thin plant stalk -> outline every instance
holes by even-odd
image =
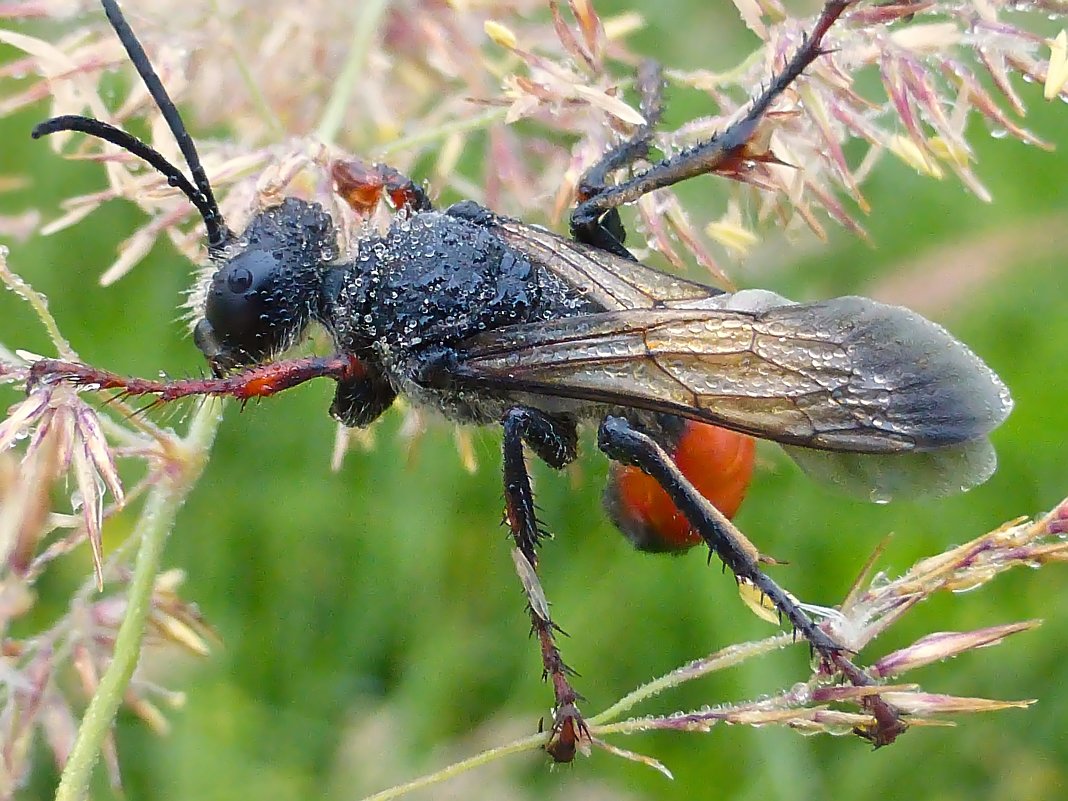
[[[364,68],[374,35],[389,4],[389,0],[366,0],[354,27],[352,38],[347,57],[332,94],[329,99],[315,135],[322,142],[331,143],[335,140],[343,122],[345,113],[349,106],[352,92],[362,69]]]
[[[126,613],[118,632],[113,656],[86,711],[57,789],[55,801],[80,801],[88,797],[93,770],[139,660],[153,588],[160,566],[164,547],[179,510],[200,476],[213,444],[221,419],[221,400],[208,398],[197,410],[183,444],[185,451],[182,472],[166,475],[150,493],[135,527],[134,536],[139,538],[140,544],[128,593]]]

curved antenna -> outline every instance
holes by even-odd
[[[101,0],[105,14],[172,133],[192,174],[192,182],[176,167],[150,146],[130,134],[102,121],[78,115],[64,115],[47,120],[33,128],[32,137],[36,138],[64,130],[81,132],[110,142],[138,156],[166,177],[170,185],[179,188],[190,200],[202,217],[206,228],[209,251],[219,251],[233,236],[226,225],[192,139],[187,130],[175,105],[167,93],[139,41],[127,22],[115,0]]]
[[[78,115],[65,115],[52,118],[36,125],[31,133],[32,138],[36,139],[61,131],[71,131],[83,133],[111,143],[139,157],[164,176],[170,186],[178,188],[192,203],[204,219],[211,243],[223,244],[229,235],[224,225],[220,226],[221,218],[217,207],[211,204],[177,167],[170,163],[163,155],[141,140],[125,131],[102,121]]]
[[[193,183],[202,197],[202,202],[193,201],[203,217],[207,229],[209,249],[218,249],[229,239],[230,235],[216,201],[194,143],[186,128],[176,107],[161,82],[138,39],[130,27],[115,0],[102,0],[102,4],[109,21],[169,127],[191,171]]]

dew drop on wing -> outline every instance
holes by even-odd
[[[888,494],[884,494],[880,489],[872,489],[869,493],[869,500],[873,503],[880,505],[888,504],[893,498]]]

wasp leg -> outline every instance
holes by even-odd
[[[713,505],[698,492],[660,445],[648,435],[632,426],[625,418],[608,416],[604,419],[598,431],[598,446],[611,459],[640,469],[656,480],[710,548],[738,578],[749,582],[758,589],[808,642],[826,664],[842,672],[855,686],[869,686],[876,683],[844,655],[846,649],[815,624],[794,599],[760,569],[758,551]],[[863,735],[878,745],[891,743],[906,728],[897,710],[874,694],[862,701],[872,714],[875,722]]]
[[[103,390],[113,389],[127,397],[153,395],[161,403],[192,396],[209,396],[232,397],[244,403],[254,398],[267,397],[313,379],[327,377],[339,382],[359,381],[367,374],[367,368],[355,356],[338,354],[330,357],[312,357],[280,361],[258,366],[229,376],[165,381],[125,377],[80,363],[46,359],[38,360],[32,365],[28,382],[30,388],[45,384],[66,383]]]
[[[639,468],[658,482],[708,545],[737,577],[748,581],[758,588],[812,645],[821,656],[829,662],[844,649],[813,622],[791,597],[760,569],[758,552],[746,538],[736,535],[728,519],[697,491],[660,445],[648,435],[634,427],[624,418],[609,416],[603,421],[598,432],[598,446],[613,460]]]
[[[536,547],[543,534],[537,523],[533,496],[523,451],[524,442],[549,465],[558,469],[572,461],[576,456],[577,436],[575,424],[526,407],[514,407],[503,418],[503,464],[506,519],[521,558],[517,556],[517,568],[527,596],[532,628],[539,641],[543,666],[543,677],[552,682],[555,702],[552,733],[545,750],[558,762],[572,762],[581,740],[590,736],[577,707],[579,696],[570,684],[569,676],[573,671],[564,663],[555,640],[555,632],[559,630],[550,618],[548,605],[536,576],[537,558]]]
[[[828,29],[855,0],[828,0],[812,31],[779,73],[775,74],[765,90],[752,101],[746,114],[720,133],[656,164],[640,174],[614,186],[604,186],[604,180],[609,172],[630,163],[648,150],[650,131],[643,131],[641,140],[644,150],[631,140],[610,153],[586,175],[594,177],[590,184],[591,194],[581,198],[571,217],[571,230],[577,239],[620,255],[628,255],[622,245],[622,237],[615,235],[622,232],[617,210],[620,205],[636,201],[644,195],[716,169],[745,156],[746,146],[756,132],[759,122],[777,98],[824,52],[821,42]],[[628,148],[633,152],[627,160]]]
[[[395,209],[416,212],[433,210],[432,204],[426,192],[409,177],[386,164],[372,164],[356,159],[334,161],[331,166],[331,174],[338,193],[354,211],[365,218],[374,212],[383,194],[387,195]]]
[[[364,375],[338,381],[335,395],[329,410],[332,417],[347,427],[354,428],[362,428],[368,426],[388,410],[397,397],[396,390],[380,372],[367,370]]]
[[[663,80],[661,66],[652,60],[641,63],[637,74],[641,113],[645,119],[644,124],[637,127],[630,138],[606,152],[599,161],[587,170],[580,179],[577,189],[579,205],[572,213],[570,224],[572,235],[577,240],[624,257],[634,259],[624,246],[626,233],[616,207],[607,208],[594,215],[580,215],[581,210],[594,198],[601,196],[608,190],[608,177],[616,171],[630,166],[648,155],[654,130],[661,118],[663,110],[662,97]]]

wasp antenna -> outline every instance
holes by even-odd
[[[97,119],[78,115],[64,115],[49,119],[35,126],[31,134],[32,138],[36,139],[61,131],[72,131],[86,134],[111,143],[139,157],[163,175],[171,186],[176,187],[186,195],[208,224],[209,219],[218,218],[218,209],[205,201],[203,193],[196,188],[181,171],[161,154],[143,141],[123,130]]]
[[[195,189],[191,192],[182,189],[190,198],[202,216],[207,230],[209,250],[218,250],[232,237],[219,209],[194,143],[186,128],[176,107],[162,84],[141,44],[127,22],[115,0],[101,0],[109,21],[173,134],[191,172]],[[158,169],[172,181],[173,166],[170,171],[159,168],[158,162],[166,163],[158,153],[151,159],[130,148],[126,148],[143,158]]]

